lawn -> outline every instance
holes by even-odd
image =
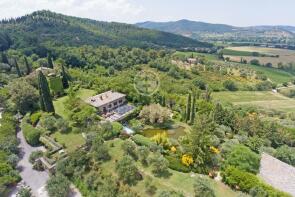
[[[53,102],[55,109],[56,114],[60,116],[66,120],[70,119],[69,118],[69,113],[65,108],[64,104],[66,101],[68,97],[69,96],[66,96],[59,98],[53,101]],[[94,95],[95,93],[95,91],[94,90],[84,89],[80,89],[77,94],[77,96],[83,100],[84,100]]]
[[[193,196],[193,186],[194,182],[200,175],[196,174],[192,177],[190,173],[183,173],[172,170],[169,170],[171,176],[167,178],[162,178],[154,176],[149,168],[144,168],[139,162],[135,162],[145,178],[148,176],[153,178],[153,183],[157,188],[157,195],[163,190],[174,190],[177,188],[181,188],[182,192],[187,196]],[[114,172],[115,167],[115,163],[122,158],[123,153],[120,145],[124,142],[120,139],[115,139],[106,143],[110,148],[110,154],[112,158],[111,160],[102,164],[102,167],[105,172],[112,173],[115,177],[116,175]],[[239,194],[235,192],[225,185],[223,183],[212,180],[212,183],[214,187],[217,197],[225,197],[223,196],[231,197],[235,197]],[[149,196],[145,191],[144,181],[140,181],[137,185],[133,186],[132,185],[132,189],[137,192],[141,196]]]
[[[236,92],[214,92],[213,95],[213,99],[217,101],[220,101],[226,103],[231,103],[235,105],[238,105],[253,106],[267,110],[275,111],[290,112],[294,112],[295,110],[295,99],[291,99],[284,96],[278,93],[273,93],[269,91],[261,91],[263,92],[255,91],[238,91]]]
[[[52,136],[58,143],[65,146],[68,152],[74,152],[77,148],[85,143],[85,139],[83,137],[81,133],[69,133],[63,134],[59,132],[55,132]]]
[[[63,145],[65,145],[68,152],[72,152],[76,150],[79,146],[84,144],[85,143],[85,139],[83,138],[81,133],[69,133],[61,134],[60,132],[56,132],[51,136],[56,139],[57,142]],[[56,114],[60,116],[65,120],[69,120],[69,116],[70,114],[66,109],[64,104],[67,100],[68,96],[64,96],[55,100],[53,103],[54,105]],[[95,91],[87,89],[80,89],[77,94],[77,96],[83,100],[94,95]]]

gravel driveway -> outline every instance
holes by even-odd
[[[32,152],[34,151],[43,150],[43,147],[33,147],[28,144],[27,143],[23,135],[23,131],[19,131],[17,134],[17,138],[18,138],[20,142],[19,146],[21,153],[21,159],[18,164],[18,168],[20,169],[20,174],[22,178],[26,185],[30,186],[34,195],[38,197],[46,197],[47,195],[43,191],[47,181],[49,178],[49,174],[45,171],[40,172],[40,171],[33,170],[32,165],[29,161],[29,157]]]

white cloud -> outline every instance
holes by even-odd
[[[134,0],[0,0],[0,19],[21,16],[25,14],[28,14],[34,11],[44,9],[54,11],[60,13],[99,20],[114,21],[123,21],[125,22],[136,21],[136,18],[143,12],[143,7],[135,3]]]

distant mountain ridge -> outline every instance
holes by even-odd
[[[106,45],[112,47],[124,46],[131,47],[139,47],[143,48],[148,47],[167,47],[172,48],[195,47],[210,47],[213,45],[170,33],[153,30],[144,29],[134,25],[112,22],[103,22],[89,19],[81,18],[59,14],[49,11],[44,10],[42,11],[38,11],[28,15],[14,19],[0,21],[0,46],[7,46],[8,41],[4,40],[8,35],[12,42],[10,47],[15,48],[20,48],[33,47],[37,45],[55,45],[74,46],[91,45],[95,46],[102,45]]]
[[[152,29],[156,29],[161,31],[165,31],[173,33],[189,32],[196,31],[217,32],[225,32],[234,31],[232,30],[236,28],[234,27],[229,25],[221,24],[212,24],[203,22],[189,21],[191,20],[181,19],[183,20],[168,22],[153,22],[149,21],[141,23],[139,23],[135,24],[139,27],[147,28]]]
[[[151,21],[139,23],[135,24],[139,27],[151,29],[173,33],[200,40],[205,41],[222,41],[245,42],[250,42],[282,44],[295,44],[295,27],[291,26],[261,26],[241,27],[237,27],[229,25],[223,24],[214,24],[202,22],[192,21],[183,19],[183,20],[168,22],[151,22]]]

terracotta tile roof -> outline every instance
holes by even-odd
[[[95,107],[100,107],[107,104],[117,100],[125,97],[127,95],[118,92],[108,91],[103,93],[102,93],[95,96],[91,97],[86,100],[86,102]]]

